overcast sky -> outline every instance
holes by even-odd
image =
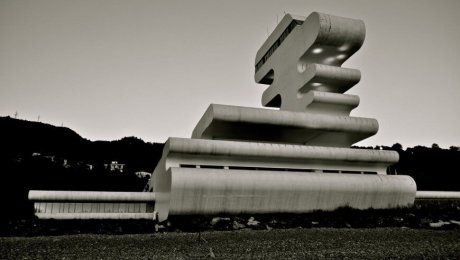
[[[93,140],[113,140],[128,136],[136,136],[151,142],[164,142],[169,136],[188,137],[210,103],[257,107],[261,107],[261,95],[266,86],[254,83],[254,60],[256,52],[285,12],[306,16],[315,11],[364,20],[366,27],[366,39],[362,48],[342,66],[361,69],[362,81],[346,93],[360,95],[361,103],[351,115],[379,119],[379,133],[358,145],[391,145],[397,141],[406,146],[438,144],[442,147],[460,146],[460,0],[426,1],[421,0],[389,1],[333,1],[317,0],[252,1],[186,0],[181,1],[69,0],[0,0],[0,116],[13,116],[17,112],[18,118],[43,122],[70,127],[83,137]]]

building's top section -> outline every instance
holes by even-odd
[[[315,12],[306,17],[296,16],[287,13],[257,53],[255,63],[256,67],[255,78],[258,83],[271,85],[263,94],[263,106],[280,107],[281,111],[271,109],[253,108],[212,104],[205,113],[193,131],[192,138],[199,139],[245,141],[298,144],[321,147],[348,147],[377,133],[379,124],[376,119],[353,117],[349,113],[359,105],[359,97],[343,93],[359,82],[361,75],[359,70],[339,67],[343,62],[361,47],[365,34],[365,24],[360,20],[339,17]]]
[[[302,16],[298,16],[289,14],[286,14],[258,51],[256,55],[256,61],[255,59],[256,67],[256,72],[281,44],[284,40],[296,26],[301,25],[304,21],[306,17]]]
[[[342,63],[346,60],[360,48],[364,40],[365,34],[365,24],[360,20],[346,18],[314,12],[306,18],[287,14],[278,25],[257,53],[255,63],[255,79],[257,83],[271,85],[263,94],[262,105],[270,107],[278,107],[283,110],[300,111],[306,111],[307,101],[304,96],[311,90],[342,94],[360,81],[360,70],[341,68]]]

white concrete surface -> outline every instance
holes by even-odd
[[[351,111],[359,105],[360,100],[358,96],[354,95],[339,94],[327,92],[316,91],[312,91],[307,92],[304,96],[304,100],[306,105],[306,112],[310,113],[321,114],[323,113],[332,115],[341,116],[349,116]]]
[[[81,202],[102,201],[109,201],[124,202],[128,201],[133,202],[155,202],[155,193],[133,192],[113,192],[91,191],[64,191],[34,190],[30,190],[27,198],[31,201],[47,201],[51,202],[62,201],[77,201]]]
[[[38,218],[43,219],[55,219],[60,220],[79,219],[83,220],[94,219],[113,219],[117,220],[130,219],[137,219],[156,220],[156,213],[152,212],[153,213],[62,213],[58,214],[44,213],[37,213],[35,214]]]
[[[155,211],[159,213],[159,221],[166,219],[169,214],[208,214],[222,212],[232,213],[251,212],[257,213],[268,212],[299,212],[317,209],[327,210],[344,206],[351,206],[357,208],[406,206],[413,202],[416,188],[414,180],[407,176],[386,176],[386,168],[399,160],[398,152],[359,149],[283,144],[178,138],[170,138],[166,143],[162,158],[145,190],[156,192]],[[229,203],[233,206],[227,208],[213,208],[217,203],[216,198],[210,199],[208,192],[219,195],[222,203]],[[303,201],[304,205],[292,204],[291,198],[297,194],[303,194],[296,203]],[[307,197],[316,198],[323,203],[313,203]],[[260,193],[265,195],[256,197],[247,194]],[[268,206],[257,207],[261,203]],[[365,193],[363,186],[369,189]],[[353,194],[348,197],[342,194]],[[354,201],[348,201],[352,196]],[[193,210],[189,207],[199,207]]]
[[[153,215],[153,210],[155,199],[155,194],[150,192],[109,192],[87,191],[53,191],[31,190],[28,196],[30,201],[34,201],[34,210],[37,217],[44,219],[150,219],[154,219]]]
[[[263,94],[262,105],[272,107],[279,107],[283,110],[305,111],[308,103],[305,94],[312,90],[337,93],[343,93],[360,81],[360,71],[358,70],[339,67],[345,61],[362,46],[365,36],[365,26],[363,21],[335,16],[314,12],[308,16],[302,24],[295,25],[293,29],[285,36],[286,30],[293,21],[302,22],[302,18],[297,17],[287,14],[259,50],[255,61],[256,65],[255,80],[259,83],[271,85]],[[271,46],[277,47],[275,51],[270,50]],[[278,39],[284,39],[280,45]]]
[[[408,176],[370,175],[289,172],[236,170],[216,169],[190,169],[173,167],[168,170],[165,176],[170,179],[170,194],[166,193],[157,201],[158,217],[160,221],[165,220],[169,214],[173,215],[190,214],[207,214],[228,213],[232,214],[245,213],[293,213],[310,212],[316,210],[332,210],[346,206],[359,209],[404,207],[413,204],[416,188],[414,180]]]
[[[416,199],[437,199],[437,200],[441,199],[452,200],[456,200],[460,199],[460,192],[456,191],[417,191],[416,194]]]
[[[245,107],[211,104],[193,131],[192,138],[231,140],[260,141],[278,143],[291,143],[321,146],[349,147],[355,143],[367,138],[377,133],[378,129],[378,124],[377,120],[369,118],[351,117],[343,115],[324,114],[289,111],[281,111],[269,109]],[[338,103],[355,105],[357,100],[352,96],[336,99],[336,96],[324,96],[318,93],[313,93],[310,99],[315,100],[316,109],[320,108],[319,102],[328,103],[335,101]]]

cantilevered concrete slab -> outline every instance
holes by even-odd
[[[326,92],[316,91],[311,90],[304,95],[304,99],[306,107],[306,111],[309,113],[322,114],[327,114],[339,116],[340,115],[345,116],[349,116],[351,111],[359,105],[360,100],[358,96],[354,95],[339,94]]]
[[[378,123],[376,119],[353,117],[339,115],[323,114],[288,111],[280,111],[268,109],[243,107],[211,104],[193,131],[192,138],[212,139],[257,141],[283,143],[292,143],[321,146],[349,147],[353,144],[369,137],[377,133],[378,129]],[[321,98],[323,98],[325,103],[330,99],[335,99],[330,96],[323,97],[317,94]],[[350,97],[350,104],[356,100]]]
[[[269,168],[282,171],[286,170],[309,172],[325,171],[338,173],[345,172],[361,173],[386,174],[386,168],[398,161],[399,157],[398,153],[394,151],[360,149],[298,145],[252,142],[245,142],[180,138],[168,138],[163,153],[164,162],[160,162],[157,168],[165,171],[171,167],[198,167],[238,169],[248,167],[254,170]]]

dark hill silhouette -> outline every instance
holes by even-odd
[[[0,128],[3,134],[0,137],[0,142],[5,149],[1,149],[2,157],[12,159],[23,158],[32,155],[34,152],[44,156],[53,156],[65,159],[72,163],[81,162],[86,164],[101,165],[116,161],[127,165],[127,167],[133,171],[145,171],[152,172],[158,161],[163,148],[163,144],[155,143],[147,143],[140,139],[135,137],[126,137],[119,140],[111,141],[90,141],[83,138],[71,129],[64,127],[59,127],[44,123],[15,119],[8,117],[0,117]]]
[[[28,155],[32,153],[38,153],[52,155],[56,155],[64,157],[75,157],[75,151],[83,151],[90,141],[86,140],[69,128],[63,127],[58,127],[48,124],[4,117],[0,117],[0,129],[2,129],[2,135],[0,135],[0,142],[8,148],[7,150],[2,150],[7,157],[12,157]]]
[[[135,175],[136,171],[152,172],[161,156],[163,144],[145,142],[137,137],[127,137],[113,141],[91,141],[83,138],[71,129],[38,122],[34,122],[6,117],[0,117],[0,127],[1,131],[0,140],[0,181],[3,185],[0,191],[0,202],[2,209],[0,220],[31,217],[33,212],[32,204],[27,201],[27,192],[33,189],[56,190],[142,191],[149,177],[140,178]],[[108,166],[113,160],[125,166],[122,171],[112,170]]]

